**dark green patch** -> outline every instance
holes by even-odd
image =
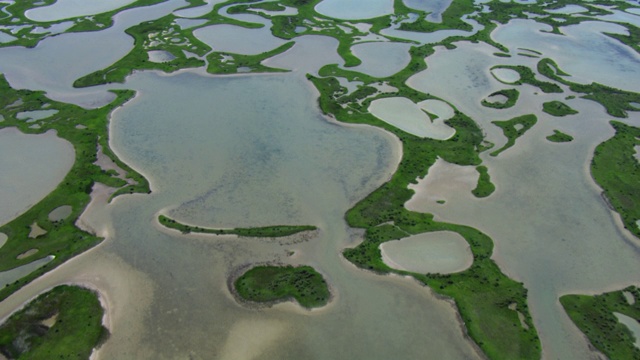
[[[476,197],[481,198],[486,197],[492,194],[495,190],[495,185],[492,183],[486,166],[479,166],[475,168],[479,174],[478,182],[476,188],[472,192]]]
[[[611,125],[615,128],[616,134],[610,139],[597,146],[591,164],[591,172],[594,179],[604,190],[604,194],[610,205],[620,214],[625,228],[640,239],[640,230],[636,223],[640,218],[640,170],[640,165],[635,156],[635,146],[640,145],[640,128],[630,126],[612,120]]]
[[[108,330],[102,326],[102,319],[104,311],[96,295],[93,291],[75,286],[63,285],[39,296],[28,304],[25,308],[12,315],[0,328],[0,352],[9,358],[18,359],[88,359],[93,349],[103,343],[109,336]],[[55,316],[56,322],[50,327],[45,326],[42,322]]]
[[[291,235],[302,232],[316,230],[316,226],[306,226],[282,225],[263,227],[224,229],[215,229],[192,226],[182,224],[170,218],[163,215],[160,215],[158,219],[161,224],[169,228],[181,231],[183,233],[201,233],[221,235],[236,235],[246,237],[282,237]]]
[[[543,103],[543,111],[551,115],[559,117],[576,114],[579,112],[564,103],[560,101],[551,101]]]
[[[558,130],[554,130],[554,134],[547,136],[546,139],[552,142],[560,143],[569,142],[573,140],[574,139],[573,137]]]
[[[501,121],[493,121],[492,123],[501,128],[504,134],[508,139],[506,144],[501,148],[490,153],[491,156],[496,156],[507,149],[511,147],[515,144],[516,139],[523,135],[536,124],[537,120],[536,116],[532,114],[517,117],[509,120]]]
[[[249,270],[237,279],[234,284],[236,291],[241,298],[248,301],[263,303],[271,303],[294,299],[302,306],[306,308],[320,307],[326,305],[330,297],[329,289],[323,277],[316,270],[309,266],[258,266]]]
[[[499,109],[504,109],[513,107],[516,103],[519,97],[519,91],[516,89],[506,89],[504,90],[497,91],[489,95],[489,97],[501,95],[506,97],[508,99],[504,102],[491,102],[485,99],[482,100],[481,104],[486,107],[494,108]]]

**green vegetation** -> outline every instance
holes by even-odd
[[[510,69],[515,71],[519,73],[520,79],[516,82],[510,84],[515,84],[519,85],[524,84],[528,84],[539,88],[545,93],[562,93],[563,91],[557,84],[536,79],[534,72],[529,68],[525,66],[519,65],[515,66],[509,65],[499,65],[491,68],[491,70],[498,69]]]
[[[412,276],[432,288],[435,292],[452,298],[455,302],[471,337],[490,358],[521,359],[540,358],[540,344],[526,304],[526,290],[521,284],[506,277],[491,259],[493,244],[490,238],[476,229],[460,225],[435,222],[432,215],[408,211],[404,206],[414,193],[407,186],[423,176],[439,157],[449,162],[461,165],[480,165],[478,154],[489,146],[483,139],[482,131],[470,118],[456,110],[454,116],[445,123],[454,128],[457,134],[446,141],[420,138],[404,132],[378,119],[366,112],[369,103],[375,99],[387,96],[402,96],[417,102],[434,97],[407,87],[405,82],[408,77],[427,67],[423,59],[434,51],[429,45],[411,48],[412,58],[407,68],[383,81],[399,90],[390,94],[377,94],[363,90],[381,80],[327,65],[318,72],[323,78],[307,75],[321,93],[319,103],[323,112],[343,122],[368,124],[382,128],[396,135],[402,141],[403,157],[396,172],[389,181],[377,189],[347,212],[346,219],[350,226],[365,229],[365,239],[359,246],[343,251],[345,258],[362,268],[382,273],[395,273]],[[382,262],[379,246],[382,242],[398,239],[415,234],[441,230],[448,230],[460,233],[470,244],[474,257],[474,263],[470,268],[460,273],[447,275],[410,273],[389,268]],[[364,82],[359,91],[346,96],[335,75]],[[514,302],[523,314],[528,329],[522,327],[517,313],[508,307]]]
[[[12,89],[4,78],[0,76],[0,115],[4,116],[4,121],[0,122],[0,128],[16,127],[25,134],[40,134],[50,130],[55,130],[58,136],[73,144],[75,151],[75,161],[69,172],[55,190],[19,217],[0,227],[0,231],[8,236],[7,242],[0,250],[0,271],[8,270],[54,254],[55,259],[32,273],[0,290],[0,301],[24,285],[76,255],[98,244],[102,239],[77,228],[74,224],[89,202],[93,183],[98,182],[119,189],[114,195],[137,192],[146,193],[150,191],[147,180],[118,159],[109,148],[107,127],[108,117],[112,110],[123,104],[134,95],[132,91],[114,91],[116,98],[113,102],[103,107],[89,110],[74,105],[61,103],[46,98],[43,92]],[[112,172],[106,172],[95,164],[98,145],[101,145],[104,154],[115,162],[126,174],[127,182]],[[56,114],[48,118],[29,123],[16,118],[17,113],[25,111],[40,110],[45,108],[59,110]],[[73,209],[70,216],[60,221],[52,221],[47,217],[51,211],[63,205],[70,205]],[[48,233],[35,239],[28,239],[30,227],[35,222]],[[22,259],[17,259],[18,255],[31,249],[38,249],[38,254]]]
[[[593,83],[589,85],[579,84],[568,81],[562,77],[568,74],[559,69],[558,65],[551,59],[546,58],[539,61],[537,65],[538,72],[549,78],[569,86],[572,91],[585,94],[583,98],[595,101],[604,106],[608,114],[615,117],[624,118],[628,117],[627,111],[640,111],[640,98],[640,94],[609,87],[598,83]]]
[[[208,63],[207,72],[214,74],[229,74],[241,72],[238,70],[244,70],[244,72],[286,72],[286,70],[270,68],[261,64],[262,61],[273,56],[280,54],[291,48],[296,43],[292,41],[284,44],[276,49],[256,55],[243,55],[219,52],[212,52],[207,57]]]
[[[302,306],[306,308],[320,307],[326,305],[330,298],[330,293],[324,278],[316,270],[309,266],[257,266],[247,271],[235,281],[234,286],[238,294],[242,299],[253,302],[266,303],[274,303],[294,299]]]
[[[516,139],[523,135],[536,124],[537,120],[536,116],[532,114],[517,117],[509,120],[501,121],[493,121],[492,123],[501,128],[504,134],[508,139],[506,144],[501,148],[490,153],[490,155],[495,157],[515,144]]]
[[[479,198],[487,197],[492,194],[495,190],[495,185],[492,183],[486,166],[479,166],[475,168],[479,172],[479,176],[476,188],[472,191],[473,195]]]
[[[88,359],[93,349],[100,346],[109,336],[109,332],[102,324],[103,310],[97,296],[93,291],[75,286],[62,285],[55,288],[31,301],[25,308],[12,315],[0,328],[0,353],[12,359],[65,359],[69,358]]]
[[[568,315],[576,325],[587,337],[592,345],[611,359],[640,359],[640,349],[633,345],[635,338],[627,326],[619,322],[614,312],[626,315],[640,322],[640,289],[633,285],[625,289],[593,296],[583,295],[566,295],[561,297],[560,301]],[[630,304],[624,296],[624,292],[631,294],[635,300],[634,304]]]
[[[640,128],[630,126],[613,120],[611,124],[617,132],[614,136],[596,147],[591,164],[591,174],[598,185],[604,189],[604,194],[611,207],[620,214],[624,227],[640,239],[640,229],[635,222],[640,219],[640,196],[640,164],[635,157],[635,146],[640,145]]]
[[[503,95],[508,99],[504,102],[491,102],[484,98],[481,103],[483,106],[488,107],[499,109],[504,109],[513,107],[516,103],[519,97],[519,91],[516,89],[503,89],[505,90],[500,90],[493,93],[488,96],[490,97]]]
[[[0,47],[15,46],[34,47],[43,39],[52,35],[44,33],[37,33],[33,31],[36,27],[50,28],[53,25],[72,20],[74,21],[74,25],[65,32],[83,32],[103,30],[113,25],[113,17],[118,13],[132,8],[149,6],[160,2],[163,0],[137,0],[132,3],[111,11],[91,16],[86,16],[49,22],[36,22],[32,21],[25,16],[26,11],[34,8],[52,5],[56,0],[25,0],[11,3],[3,8],[4,11],[10,13],[12,16],[0,17],[0,25],[11,26],[23,26],[15,35],[16,40],[4,43],[0,43]]]
[[[183,50],[202,56],[211,50],[208,46],[195,38],[191,32],[183,31],[175,22],[175,16],[169,15],[159,19],[139,24],[124,31],[134,38],[134,48],[125,56],[117,62],[102,70],[98,70],[79,79],[74,82],[74,87],[86,87],[108,83],[118,82],[123,83],[125,78],[135,70],[154,69],[170,73],[177,70],[188,68],[200,67],[205,64],[204,60],[186,56]],[[166,51],[176,58],[172,60],[163,62],[153,62],[149,60],[148,51]],[[175,43],[173,39],[180,39]]]
[[[543,103],[543,111],[549,114],[554,116],[561,117],[569,115],[577,114],[579,112],[574,109],[560,101],[552,101]]]
[[[181,231],[183,233],[200,233],[222,235],[236,235],[246,237],[280,237],[289,236],[297,233],[316,230],[316,226],[308,226],[282,225],[263,227],[224,229],[215,229],[192,226],[182,224],[164,215],[160,215],[158,219],[161,224],[169,228]]]
[[[564,133],[558,130],[554,130],[554,134],[547,136],[546,139],[552,142],[562,143],[565,142],[569,142],[573,140],[574,138],[570,135]]]

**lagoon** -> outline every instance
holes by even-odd
[[[398,240],[389,241],[380,245],[383,260],[385,264],[394,269],[402,270],[424,274],[429,273],[435,273],[446,274],[458,272],[467,269],[473,262],[473,255],[467,242],[460,234],[452,232],[442,231],[441,232],[427,233],[412,236]]]
[[[38,135],[27,135],[14,128],[0,129],[0,204],[0,224],[5,224],[24,212],[54,190],[71,168],[75,159],[75,152],[73,146],[68,142],[58,137],[53,131]]]

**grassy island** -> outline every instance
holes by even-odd
[[[640,128],[630,126],[612,120],[611,124],[616,131],[614,136],[596,147],[591,164],[591,172],[594,179],[604,190],[604,195],[613,209],[620,214],[624,227],[640,239],[640,229],[636,223],[640,218],[640,199],[637,195],[640,191],[640,164],[635,157],[635,146],[640,145]]]
[[[570,135],[564,133],[558,130],[554,130],[554,134],[547,136],[546,139],[552,142],[560,143],[569,142],[573,140],[574,138]]]
[[[561,117],[569,115],[577,114],[579,112],[564,103],[560,101],[551,101],[543,103],[543,110],[544,112],[557,117]]]
[[[492,108],[501,109],[511,108],[516,104],[519,97],[519,93],[517,89],[507,89],[501,90],[490,94],[488,98],[496,96],[502,96],[506,97],[506,102],[493,102],[486,100],[488,99],[483,99],[481,103],[483,106]]]
[[[532,114],[517,117],[509,120],[501,121],[493,121],[492,123],[501,128],[508,141],[503,147],[492,152],[490,155],[495,157],[515,144],[516,139],[523,135],[537,123],[537,117]]]
[[[316,270],[309,266],[257,266],[247,271],[234,282],[235,289],[241,298],[248,301],[262,303],[275,303],[294,299],[302,306],[306,308],[320,307],[326,305],[330,298],[330,293],[324,278]]]
[[[472,191],[473,195],[479,198],[487,197],[492,194],[495,190],[495,185],[492,183],[486,166],[479,166],[475,168],[479,172],[479,176],[476,188]]]
[[[12,359],[65,359],[69,358],[80,359],[88,359],[93,349],[101,345],[109,337],[109,331],[101,324],[104,311],[96,295],[93,291],[79,287],[63,285],[39,296],[28,304],[25,308],[12,315],[5,323],[0,326],[0,353]]]
[[[317,227],[313,226],[280,225],[274,226],[246,228],[222,229],[203,228],[195,226],[191,226],[180,223],[164,215],[160,215],[158,219],[161,224],[168,228],[178,230],[184,233],[197,233],[221,235],[235,235],[245,237],[283,237],[293,235],[301,232],[317,230]]]
[[[640,349],[634,345],[635,337],[626,325],[622,324],[614,314],[617,313],[625,315],[640,322],[640,289],[635,286],[631,286],[622,290],[602,294],[594,296],[582,295],[565,295],[560,298],[560,302],[571,319],[576,325],[587,337],[592,345],[611,359],[640,359]],[[633,299],[632,303],[628,299]]]
[[[147,180],[116,157],[108,145],[108,116],[113,110],[133,97],[134,91],[114,91],[116,98],[113,102],[100,108],[88,110],[74,105],[57,102],[49,99],[41,92],[12,89],[4,78],[0,75],[0,114],[4,119],[0,124],[0,128],[15,127],[27,134],[41,134],[54,129],[59,137],[70,142],[75,150],[75,161],[70,170],[57,188],[27,211],[8,223],[0,227],[0,231],[8,236],[7,242],[0,251],[0,271],[5,271],[51,255],[55,256],[54,260],[21,279],[0,290],[0,300],[5,298],[29,282],[78,254],[83,252],[99,243],[102,239],[84,231],[75,226],[76,221],[90,201],[90,195],[94,183],[98,182],[118,189],[113,196],[132,193],[148,193],[150,189]],[[99,144],[104,155],[112,159],[124,173],[120,178],[115,172],[108,172],[95,165]],[[18,113],[44,109],[54,109],[59,111],[50,117],[29,123],[16,117]],[[48,216],[51,211],[63,205],[70,205],[73,211],[67,218],[60,221],[52,221]],[[43,235],[27,241],[30,231],[30,226],[35,223],[48,232]],[[36,255],[18,259],[18,256],[32,249],[39,249]]]

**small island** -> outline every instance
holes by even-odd
[[[39,296],[28,304],[21,310],[13,314],[0,328],[0,354],[4,355],[11,359],[64,359],[73,354],[73,358],[88,359],[94,348],[99,347],[109,336],[109,332],[102,324],[102,319],[104,312],[96,293],[91,290],[76,286],[61,285]]]
[[[537,117],[532,114],[517,117],[509,120],[501,121],[493,121],[492,123],[501,128],[508,141],[503,147],[490,153],[491,156],[498,156],[502,152],[514,145],[517,138],[521,137],[527,131],[535,125],[537,121]]]
[[[310,309],[326,305],[330,298],[330,291],[324,278],[313,268],[309,266],[300,266],[296,267],[290,266],[258,266],[249,270],[239,277],[233,284],[238,296],[242,299],[247,301],[268,304],[273,304],[293,299],[303,307]]]
[[[577,114],[579,112],[564,103],[560,101],[551,101],[543,103],[543,110],[544,112],[557,117],[561,117],[569,115]]]
[[[298,226],[294,225],[281,225],[262,227],[243,228],[223,229],[204,228],[202,227],[186,225],[163,215],[158,216],[159,223],[168,228],[178,230],[185,234],[190,233],[197,233],[221,235],[234,235],[246,237],[284,237],[307,231],[312,231],[318,229],[315,226],[305,225]]]
[[[545,138],[549,141],[559,143],[569,142],[573,140],[574,139],[572,136],[562,132],[558,130],[554,130],[554,134],[548,136]]]

